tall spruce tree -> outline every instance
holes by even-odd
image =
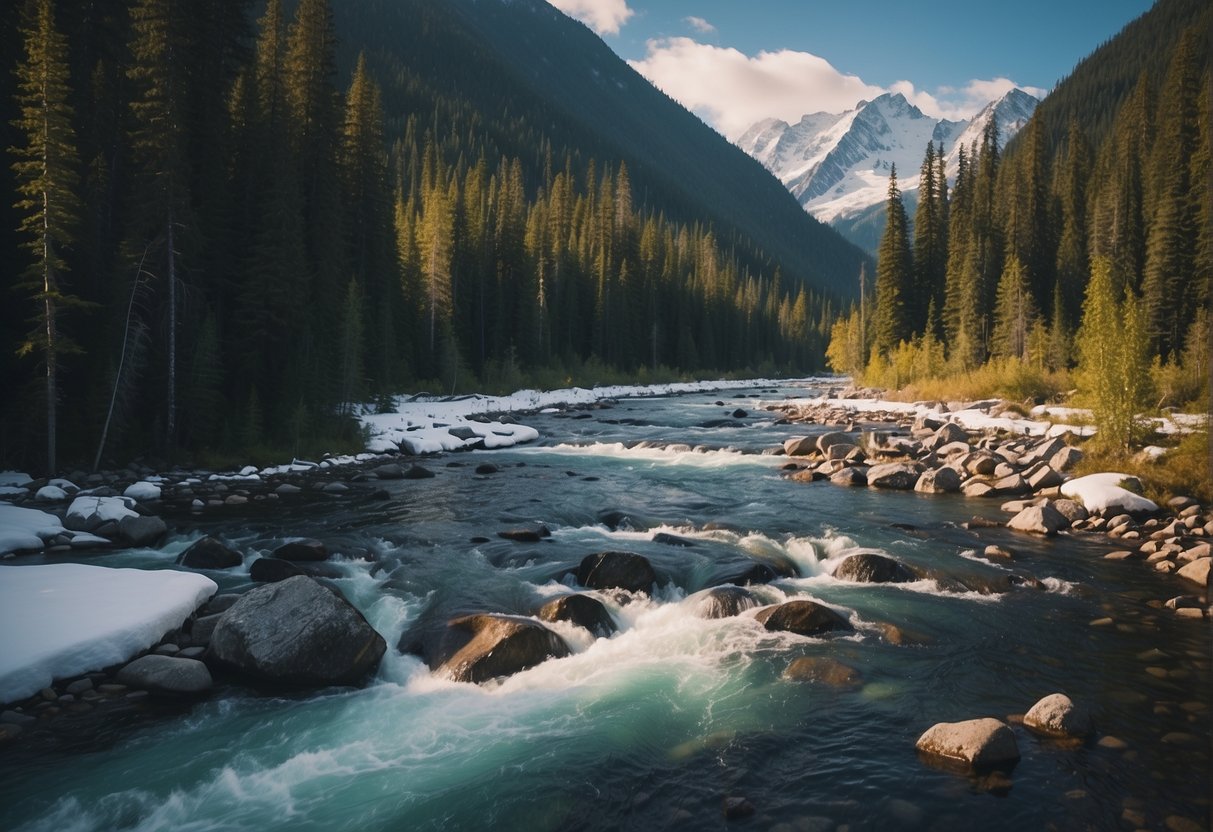
[[[943,157],[942,143],[937,154],[933,142],[928,142],[920,172],[918,200],[914,225],[914,248],[913,259],[915,275],[914,290],[914,332],[925,332],[928,308],[943,306],[948,254],[947,227],[947,181],[937,162]]]
[[[997,291],[992,342],[992,352],[995,356],[1016,358],[1025,361],[1029,358],[1029,336],[1037,317],[1036,309],[1029,279],[1025,268],[1017,255],[1011,254],[1006,260]]]
[[[48,474],[56,471],[60,356],[78,349],[58,331],[61,310],[81,302],[66,290],[63,274],[68,268],[62,252],[72,243],[80,212],[75,134],[72,127],[67,40],[56,27],[52,0],[36,0],[20,25],[24,43],[24,57],[17,68],[19,118],[13,123],[25,140],[23,146],[12,148],[18,196],[14,206],[21,215],[20,230],[33,259],[20,285],[37,305],[36,326],[21,346],[20,353],[40,353],[45,363],[46,427],[46,466]]]
[[[886,202],[886,225],[879,248],[876,281],[876,310],[874,350],[885,357],[893,352],[901,341],[909,339],[912,334],[912,325],[909,315],[913,282],[913,262],[908,237],[907,218],[898,184],[895,164],[890,171],[888,194]]]

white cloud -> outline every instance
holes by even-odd
[[[870,100],[886,92],[898,92],[929,116],[957,120],[971,118],[981,107],[1017,86],[1041,99],[1048,91],[1035,87],[1019,85],[1008,79],[972,80],[961,88],[941,87],[933,93],[918,89],[908,80],[897,81],[885,88],[867,83],[857,76],[842,73],[821,57],[806,52],[783,50],[749,56],[735,49],[704,44],[687,37],[649,40],[645,59],[629,62],[635,70],[732,140],[760,119],[773,117],[795,124],[803,115],[818,112],[840,113],[853,107],[861,100]]]
[[[694,16],[689,16],[683,19],[691,28],[701,33],[707,34],[716,32],[716,27],[702,17]]]
[[[547,0],[551,5],[586,24],[600,35],[609,34],[618,34],[621,26],[636,13],[627,4],[627,0]]]

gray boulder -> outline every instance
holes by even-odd
[[[961,484],[961,477],[955,469],[946,466],[940,468],[924,471],[915,483],[914,490],[918,492],[935,494],[944,493],[953,493],[959,491]]]
[[[826,433],[817,437],[816,443],[817,449],[824,454],[828,452],[829,448],[835,445],[857,446],[854,437],[848,433],[835,431]]]
[[[307,574],[303,568],[291,561],[270,557],[262,557],[253,561],[249,570],[251,580],[260,583],[276,583],[292,577],[303,576]]]
[[[385,463],[373,469],[373,473],[381,480],[397,480],[404,478],[404,470],[398,463]]]
[[[759,601],[751,592],[739,586],[719,586],[703,591],[691,597],[697,604],[698,614],[704,618],[713,619],[733,617],[748,609],[759,606]]]
[[[872,466],[867,470],[867,483],[870,487],[901,490],[908,490],[914,488],[919,478],[919,470],[917,466],[905,463],[886,463]]]
[[[837,612],[812,600],[794,600],[761,610],[755,617],[768,631],[785,631],[807,636],[811,636],[833,631],[849,631],[853,629],[848,621]]]
[[[1056,535],[1059,530],[1067,527],[1069,523],[1064,516],[1049,505],[1042,506],[1029,506],[1018,513],[1007,523],[1007,527],[1014,530],[1050,536]]]
[[[309,577],[296,576],[246,592],[222,617],[211,636],[209,655],[218,663],[253,678],[284,686],[313,687],[337,684],[356,684],[376,669],[386,649],[384,640],[345,598]]]
[[[311,562],[327,560],[328,555],[327,549],[322,542],[312,539],[304,539],[285,543],[274,550],[271,556],[278,559],[299,562]]]
[[[993,494],[997,496],[1017,495],[1026,493],[1032,489],[1020,474],[1012,472],[1001,477],[992,483],[993,490]]]
[[[207,536],[195,542],[178,556],[176,563],[189,568],[198,569],[224,569],[241,565],[243,561],[241,554],[214,537]]]
[[[212,687],[213,681],[207,666],[199,660],[150,654],[141,657],[123,667],[118,673],[116,679],[118,683],[155,692],[182,695],[194,695],[204,693]]]
[[[555,633],[532,619],[505,615],[477,614],[450,621],[450,627],[469,630],[474,633],[472,640],[440,666],[439,672],[456,681],[480,683],[499,677],[508,676],[537,665],[550,658],[560,658],[571,654],[567,644]]]
[[[829,477],[831,483],[846,487],[858,487],[867,485],[867,469],[861,466],[846,467],[832,473]]]
[[[812,454],[817,449],[816,440],[812,437],[795,437],[784,441],[783,446],[784,451],[787,456],[804,456]]]
[[[581,627],[600,637],[607,637],[616,632],[617,628],[607,609],[599,600],[585,594],[572,594],[553,599],[542,606],[536,616],[547,622],[565,621]]]
[[[159,545],[167,534],[167,524],[159,517],[128,516],[122,518],[118,524],[118,537],[132,547],[151,547]]]
[[[927,730],[916,743],[917,749],[929,758],[948,763],[979,769],[1012,767],[1020,758],[1014,734],[1006,724],[994,718],[983,718],[953,723],[938,723]]]
[[[1052,503],[1053,508],[1065,518],[1070,525],[1079,521],[1085,520],[1089,517],[1089,513],[1083,505],[1075,500],[1067,499],[1059,499]]]
[[[1078,706],[1066,694],[1056,693],[1042,698],[1032,707],[1024,717],[1024,725],[1037,733],[1052,737],[1085,737],[1094,732],[1093,722],[1086,709]]]
[[[935,432],[936,447],[940,447],[956,442],[962,442],[967,443],[968,439],[968,434],[961,426],[953,422],[948,422],[939,427]]]
[[[1084,455],[1082,451],[1072,446],[1067,446],[1062,448],[1048,460],[1050,467],[1057,471],[1062,472],[1068,471],[1076,465],[1083,459]]]
[[[834,572],[835,579],[866,583],[892,583],[909,582],[919,579],[919,574],[901,562],[887,556],[871,553],[860,553],[848,557],[841,562]]]
[[[626,552],[609,551],[586,556],[581,562],[576,573],[578,583],[588,588],[597,589],[621,589],[634,592],[649,592],[658,578],[648,559],[638,554]]]

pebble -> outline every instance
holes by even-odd
[[[1195,735],[1181,732],[1170,732],[1162,736],[1161,742],[1165,744],[1189,748],[1201,747],[1203,743],[1201,739]]]
[[[1129,744],[1114,736],[1108,735],[1100,738],[1097,744],[1101,747],[1107,748],[1113,750],[1123,750],[1127,748]]]
[[[1095,627],[1103,627],[1112,625],[1114,622],[1112,618],[1108,617],[1104,617],[1090,621],[1090,626]]]
[[[87,678],[83,678],[70,683],[65,689],[65,693],[76,695],[81,694],[86,691],[92,690],[94,686],[92,680]]]

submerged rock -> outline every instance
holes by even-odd
[[[581,562],[576,573],[578,583],[588,588],[597,589],[621,589],[634,592],[649,592],[658,578],[648,559],[635,553],[611,551],[587,555]]]
[[[751,592],[739,586],[719,586],[698,593],[690,599],[696,602],[698,614],[703,618],[714,619],[733,617],[748,609],[759,606],[760,602]]]
[[[862,681],[859,673],[855,668],[828,657],[802,657],[792,661],[783,673],[784,677],[790,680],[822,683],[834,687],[851,687],[859,685]]]
[[[898,560],[882,555],[870,553],[860,553],[848,557],[841,562],[834,572],[834,577],[841,580],[869,583],[895,583],[915,581],[920,577],[915,571]]]
[[[308,687],[359,683],[377,667],[386,649],[384,639],[371,627],[362,614],[338,593],[305,576],[295,576],[280,582],[250,590],[222,616],[211,637],[209,655],[218,663],[250,677],[280,685]]]
[[[1035,704],[1024,717],[1024,725],[1037,733],[1052,737],[1085,737],[1093,733],[1093,722],[1086,709],[1078,706],[1066,694],[1056,693],[1044,697]]]
[[[567,644],[555,633],[532,619],[514,616],[490,614],[477,614],[450,621],[450,627],[472,630],[474,637],[439,668],[439,672],[456,681],[480,683],[502,676],[508,676],[535,666],[550,658],[560,658],[571,654]]]
[[[180,554],[176,560],[176,564],[195,569],[224,569],[241,565],[243,561],[241,554],[214,537],[206,536],[197,541]]]
[[[543,604],[536,616],[545,621],[565,621],[584,628],[599,637],[608,637],[616,632],[617,628],[606,607],[598,600],[585,594],[574,594],[560,597]]]
[[[277,548],[272,552],[272,558],[300,562],[311,562],[327,560],[328,552],[323,542],[312,539],[305,539],[288,542]]]
[[[787,602],[761,610],[755,617],[768,631],[785,631],[807,636],[811,636],[833,631],[848,631],[853,629],[847,619],[832,609],[814,601],[801,599]]]
[[[502,530],[497,532],[498,537],[516,542],[531,543],[536,543],[551,536],[550,530],[544,524],[537,524],[533,526]]]
[[[953,723],[937,723],[920,736],[916,744],[917,749],[930,758],[976,769],[1012,767],[1020,758],[1014,732],[1004,723],[994,718],[982,718]]]

